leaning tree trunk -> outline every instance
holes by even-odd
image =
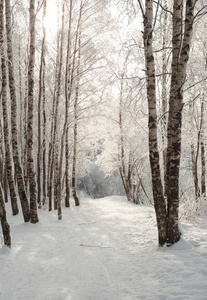
[[[3,120],[3,127],[4,137],[5,149],[6,163],[7,173],[9,185],[11,201],[13,215],[14,215],[18,214],[19,210],[18,211],[17,197],[15,188],[14,177],[13,168],[12,164],[13,164],[11,155],[10,144],[10,136],[9,132],[8,115],[8,110],[7,103],[8,99],[7,90],[7,74],[5,57],[4,50],[4,17],[3,13],[4,9],[3,4],[3,0],[1,0],[0,3],[0,47],[2,55],[1,60],[2,83],[2,87],[1,94],[2,98]]]
[[[7,50],[9,62],[8,66],[9,76],[9,85],[11,101],[11,121],[12,141],[13,157],[16,177],[17,181],[17,185],[19,193],[24,219],[25,222],[28,222],[30,219],[29,205],[26,193],[22,169],[20,162],[19,147],[17,129],[17,109],[16,88],[14,75],[13,60],[12,38],[11,25],[12,27],[11,20],[11,15],[10,0],[6,0],[6,20],[7,42]]]
[[[31,223],[35,223],[39,221],[37,211],[37,196],[36,181],[34,169],[33,148],[33,122],[34,114],[33,116],[34,96],[34,76],[35,54],[35,0],[30,0],[30,49],[29,56],[28,79],[28,113],[27,136],[27,172],[29,180],[30,205],[30,211]]]
[[[182,119],[183,97],[183,87],[186,77],[187,63],[189,58],[189,54],[191,46],[191,39],[193,30],[194,8],[196,0],[186,0],[186,9],[184,25],[184,33],[182,32],[183,28],[183,21],[182,17],[183,7],[183,0],[174,1],[173,12],[173,22],[172,51],[172,67],[171,84],[169,104],[169,112],[167,134],[168,141],[167,150],[167,192],[166,190],[168,207],[167,216],[167,244],[170,245],[180,240],[180,235],[181,235],[178,224],[179,196],[179,174],[181,150],[181,137]]]
[[[156,215],[157,220],[158,232],[159,245],[164,245],[166,242],[166,209],[165,200],[163,194],[163,189],[161,179],[159,159],[158,143],[157,136],[157,123],[156,100],[156,93],[155,70],[155,66],[153,52],[152,44],[153,18],[153,1],[146,0],[145,3],[144,25],[144,47],[146,67],[147,77],[147,87],[148,109],[148,115],[149,143],[149,154],[151,170],[152,182],[153,195]]]
[[[4,204],[3,196],[1,186],[0,187],[0,216],[1,224],[4,240],[4,244],[8,246],[9,247],[11,247],[11,240],[10,231],[10,227],[7,221],[6,214],[6,212]]]

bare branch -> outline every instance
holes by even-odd
[[[153,0],[153,2],[160,6],[163,10],[171,14],[172,15],[174,14],[169,10],[164,8],[159,2],[158,0],[158,2]]]
[[[145,16],[144,9],[140,0],[137,0],[141,10],[143,17],[144,20]]]
[[[186,88],[184,91],[185,92],[198,84],[206,80],[207,80],[207,77],[201,80]]]
[[[156,11],[155,15],[154,22],[152,29],[153,32],[156,24],[156,23],[158,11],[158,8],[160,0],[158,0],[157,7],[156,6]]]
[[[207,5],[206,5],[200,9],[195,15],[193,19],[193,22],[197,17],[202,16],[207,13],[207,12],[205,12],[201,14],[201,10],[202,12],[206,7],[207,9]]]

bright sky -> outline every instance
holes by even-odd
[[[47,4],[47,8],[46,17],[44,21],[44,25],[46,29],[47,39],[49,36],[49,38],[55,35],[57,30],[57,1],[55,0],[50,0],[50,3]]]

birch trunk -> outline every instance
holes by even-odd
[[[66,141],[65,141],[66,143],[65,148],[66,146],[65,153],[66,164],[65,177],[66,192],[65,201],[65,207],[70,207],[70,190],[69,173],[69,140],[68,136],[69,132],[68,126],[67,125],[66,134]]]
[[[201,157],[201,194],[205,196],[206,192],[206,188],[205,175],[206,174],[205,167],[206,164],[205,159],[205,154],[204,137],[204,111],[205,111],[204,107],[205,103],[204,100],[204,96],[203,96],[201,104],[201,112],[200,129],[200,139]]]
[[[67,123],[67,117],[68,109],[66,105],[65,119],[62,136],[61,139],[60,159],[59,164],[59,170],[56,171],[58,172],[57,179],[57,201],[58,219],[61,220],[62,218],[61,200],[62,196],[62,181],[61,183],[62,175],[62,167],[63,161],[64,143],[65,138]],[[63,3],[62,12],[62,21],[61,40],[61,60],[62,58],[62,53],[64,38],[63,34],[64,32],[64,10],[65,8]],[[58,161],[57,162],[58,164]]]
[[[199,150],[197,147],[197,151],[195,155],[195,148],[193,142],[191,145],[191,156],[193,171],[194,184],[195,192],[195,198],[197,199],[200,195],[200,193],[198,183],[198,172],[197,163],[198,157],[197,155]]]
[[[25,79],[24,84],[25,88],[24,101],[24,124],[23,128],[24,132],[24,155],[23,153],[24,161],[24,166],[23,164],[24,174],[25,186],[27,193],[28,191],[28,179],[27,168],[28,170],[27,161],[27,129],[28,111],[28,66],[27,57],[25,60],[25,68],[24,73]]]
[[[19,58],[19,89],[20,107],[20,146],[21,152],[20,150],[21,156],[21,160],[20,158],[21,164],[22,167],[24,164],[24,157],[23,152],[24,154],[23,145],[23,113],[24,115],[23,108],[23,100],[22,83],[22,77],[21,60],[21,44],[19,39],[19,52],[18,50]],[[25,190],[26,192],[26,189]]]
[[[76,34],[76,41],[78,37],[78,53],[77,72],[77,80],[75,92],[74,111],[74,137],[73,156],[72,176],[72,192],[75,203],[75,207],[80,205],[80,203],[79,199],[77,195],[76,184],[76,172],[77,152],[77,136],[78,124],[77,126],[78,120],[78,104],[79,92],[80,72],[80,62],[81,56],[80,52],[81,48],[81,31],[80,27],[81,25],[82,11],[82,7],[83,5],[81,0],[80,8],[78,24]],[[75,56],[74,54],[74,58],[75,60]]]
[[[34,96],[34,76],[35,54],[35,0],[30,0],[30,47],[29,56],[28,79],[28,112],[27,135],[27,168],[28,166],[27,172],[29,180],[30,205],[30,211],[31,223],[35,223],[39,221],[37,211],[37,196],[36,181],[34,169],[33,148],[33,122],[34,114],[33,116]]]
[[[187,65],[191,43],[193,28],[194,7],[197,0],[186,0],[186,9],[184,25],[184,33],[182,32],[183,26],[182,13],[183,5],[182,7],[183,0],[179,0],[174,2],[173,11],[173,22],[172,51],[172,69],[171,84],[169,104],[169,112],[167,134],[168,141],[167,150],[167,200],[168,204],[167,219],[167,244],[171,245],[180,240],[180,235],[181,235],[178,224],[179,196],[179,170],[180,164],[181,142],[182,113],[183,103],[183,86],[185,81]]]
[[[0,216],[1,224],[4,240],[4,244],[8,246],[9,247],[11,247],[11,240],[10,231],[10,227],[7,221],[6,214],[6,212],[4,204],[3,195],[1,187],[0,188]]]
[[[66,130],[65,139],[65,162],[66,166],[65,173],[65,184],[66,188],[65,205],[66,207],[70,207],[70,196],[69,175],[69,136],[68,138],[69,130],[69,122],[68,118],[69,110],[70,98],[72,86],[71,83],[71,33],[72,13],[72,0],[70,0],[70,6],[69,21],[68,32],[67,51],[66,64],[65,85],[65,110],[66,108],[65,117]],[[70,92],[68,91],[70,88]]]
[[[3,10],[4,12],[3,0],[0,0],[0,47],[2,55],[1,60],[2,83],[2,88],[1,92],[2,98],[3,120],[3,122],[4,142],[5,146],[6,166],[10,192],[12,211],[13,215],[14,215],[18,214],[19,210],[18,211],[17,197],[15,187],[14,179],[13,164],[11,155],[10,142],[9,126],[8,121],[8,112],[7,103],[8,99],[7,90],[7,74],[5,57],[4,50],[4,17]]]
[[[163,189],[161,179],[158,145],[157,136],[157,123],[156,100],[156,91],[155,72],[155,68],[153,52],[152,44],[153,18],[153,1],[147,0],[145,2],[144,29],[144,47],[146,67],[147,79],[147,87],[148,109],[148,115],[149,143],[149,156],[151,169],[152,181],[153,196],[157,222],[158,231],[158,235],[159,245],[164,245],[166,242],[166,207],[164,198],[163,193]]]
[[[42,203],[41,197],[42,193],[42,181],[45,181],[45,176],[44,178],[43,176],[41,181],[41,177],[42,173],[41,171],[42,155],[43,155],[42,150],[42,126],[41,122],[42,108],[42,99],[44,95],[43,96],[44,73],[43,75],[44,69],[44,58],[45,54],[44,53],[45,47],[45,43],[46,35],[45,26],[43,25],[43,37],[42,41],[41,58],[40,64],[39,79],[39,86],[38,105],[38,145],[37,164],[37,189],[38,193],[37,198],[38,206],[41,207]],[[44,2],[43,15],[43,23],[44,25],[44,21],[46,14],[46,1]]]
[[[60,32],[58,29],[57,38],[57,52],[56,61],[55,78],[55,82],[53,96],[52,118],[51,125],[51,140],[49,148],[48,167],[48,186],[49,208],[49,212],[52,208],[52,198],[53,194],[52,189],[53,178],[55,170],[54,171],[55,163],[55,149],[56,145],[57,123],[59,107],[60,87],[61,82],[62,62],[61,52],[60,41]],[[59,7],[58,9],[58,17],[59,15]]]
[[[7,169],[7,165],[5,162],[4,167],[4,173],[3,186],[2,184],[4,193],[5,204],[6,203],[8,202],[9,195],[8,188],[8,182]]]
[[[58,196],[59,194],[58,186],[59,166],[59,158],[58,151],[59,153],[58,144],[57,142],[55,146],[54,159],[54,210],[57,210],[58,204]]]
[[[164,0],[163,6],[165,10],[164,12],[163,33],[163,40],[162,47],[163,45],[162,65],[162,74],[163,72],[162,79],[162,129],[162,137],[163,165],[164,181],[163,186],[164,190],[164,194],[166,197],[166,192],[165,194],[166,188],[166,147],[167,143],[166,138],[166,133],[167,115],[166,117],[167,105],[168,101],[167,100],[167,53],[166,49],[168,32],[168,26],[167,28],[168,22],[168,15],[167,8],[168,10],[167,0]]]
[[[26,221],[27,223],[30,219],[29,205],[25,189],[23,174],[22,169],[20,162],[19,148],[17,128],[17,107],[16,90],[13,65],[13,51],[12,46],[11,19],[11,15],[10,0],[6,0],[6,20],[7,42],[7,50],[9,62],[8,66],[9,76],[9,85],[11,101],[11,121],[12,141],[13,157],[16,177],[17,181],[17,185],[23,213],[25,223]]]
[[[123,103],[123,80],[124,74],[122,74],[121,79],[121,84],[120,97],[119,120],[120,138],[120,153],[121,151],[120,158],[121,162],[120,171],[123,184],[127,198],[128,201],[132,200],[131,199],[130,185],[129,182],[127,175],[125,163],[125,154],[124,143],[123,126],[123,122],[122,118],[123,114],[123,107],[122,109]]]
[[[57,125],[58,119],[57,121],[58,115],[58,109],[60,96],[61,88],[61,79],[63,60],[63,53],[64,33],[64,10],[65,8],[63,3],[62,10],[62,27],[61,31],[60,52],[60,58],[58,75],[57,82],[57,91],[56,104],[56,108],[54,124],[54,131],[53,140],[56,146],[55,147],[56,151],[55,156],[56,156],[55,163],[55,169],[54,198],[55,196],[54,202],[55,210],[57,207],[58,213],[58,220],[62,219],[61,199],[62,193],[61,187],[62,169],[63,148],[63,143],[65,131],[65,126],[64,126],[61,146],[60,153],[61,151],[60,160],[59,162],[58,148],[56,139]]]
[[[43,114],[43,133],[42,150],[43,156],[42,160],[43,166],[43,206],[46,202],[47,188],[47,180],[46,163],[46,98],[45,81],[45,58],[43,61],[43,104],[42,108]]]
[[[205,148],[203,140],[203,136],[202,135],[201,148],[201,191],[202,195],[206,196],[206,182],[205,178],[206,174],[206,163],[205,152]]]
[[[77,195],[76,186],[76,169],[77,153],[77,116],[75,116],[74,133],[74,140],[73,155],[73,159],[72,176],[72,192],[75,203],[75,206],[79,206],[80,204],[79,199]]]

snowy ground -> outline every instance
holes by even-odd
[[[12,250],[6,247],[0,248],[0,300],[7,300],[107,300],[132,300],[137,299],[158,300],[186,300],[190,299],[197,300],[207,299],[207,220],[192,223],[188,222],[182,224],[184,231],[184,239],[176,245],[170,248],[157,249],[157,233],[153,207],[135,206],[121,197],[109,197],[102,199],[94,200],[82,197],[80,207],[73,206],[69,209],[63,209],[63,220],[58,222],[56,212],[49,213],[43,210],[39,213],[40,221],[37,225],[24,224],[21,215],[14,217],[8,215],[12,233]]]

